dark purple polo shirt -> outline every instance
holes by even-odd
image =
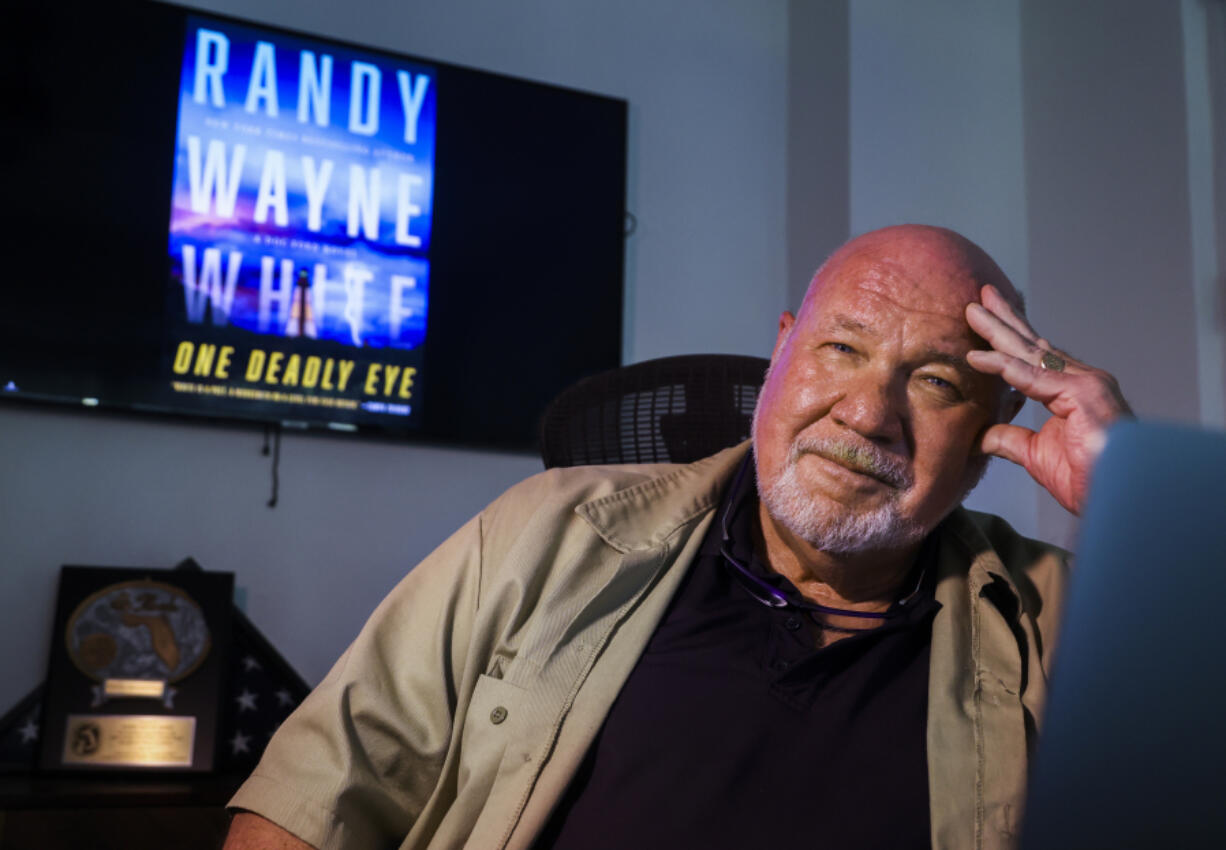
[[[753,554],[752,521],[758,505],[751,458],[738,486],[729,489],[697,557],[617,699],[567,791],[535,845],[537,850],[656,850],[779,847],[925,848],[930,846],[926,745],[928,666],[932,618],[939,605],[932,597],[931,545],[925,545],[912,582],[925,578],[901,615],[872,630],[815,650],[808,613],[792,607],[770,608],[753,598],[720,553],[726,511],[732,556],[797,600],[801,598],[790,582],[761,565]]]

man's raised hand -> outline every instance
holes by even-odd
[[[1132,414],[1115,378],[1104,371],[1090,366],[1053,347],[1019,316],[995,288],[987,284],[981,291],[982,304],[972,303],[965,308],[968,324],[992,346],[992,350],[968,352],[967,361],[978,371],[997,375],[1026,396],[1043,404],[1052,415],[1037,432],[1018,425],[998,424],[987,428],[982,439],[981,451],[1020,464],[1071,513],[1081,513],[1094,463],[1106,442],[1106,431],[1115,420]]]

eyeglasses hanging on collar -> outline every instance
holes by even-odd
[[[922,570],[913,590],[898,602],[898,606],[884,612],[857,611],[827,606],[805,599],[794,599],[758,576],[742,561],[731,553],[729,523],[733,508],[740,500],[729,500],[721,518],[721,556],[733,575],[750,596],[765,606],[773,608],[791,608],[807,612],[812,619],[824,627],[846,632],[862,632],[874,630],[876,625],[859,628],[830,625],[816,615],[832,615],[864,620],[884,621],[897,617],[906,612],[906,606],[917,596],[925,576]],[[734,494],[740,489],[751,456],[740,467],[732,486]]]

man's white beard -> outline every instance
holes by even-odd
[[[800,539],[825,552],[842,555],[872,551],[906,548],[922,540],[928,530],[918,523],[901,515],[896,498],[891,498],[874,508],[856,511],[821,496],[815,496],[806,490],[799,480],[798,465],[799,457],[792,451],[783,469],[771,482],[758,479],[759,494],[770,515]]]
[[[889,494],[888,500],[872,509],[856,511],[822,496],[815,496],[805,489],[799,478],[798,466],[808,441],[798,437],[791,447],[783,469],[773,480],[765,480],[757,474],[758,493],[771,516],[798,537],[821,551],[840,555],[905,548],[922,540],[932,530],[916,521],[902,516],[898,504],[900,498],[911,485],[909,481]],[[960,504],[983,477],[989,458],[980,455],[969,464],[963,490],[954,505]],[[757,426],[756,415],[752,431],[756,444]]]

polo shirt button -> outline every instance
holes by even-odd
[[[800,620],[793,616],[789,616],[784,623],[786,629],[790,631],[795,631],[801,628],[802,624]]]
[[[490,721],[494,724],[500,724],[507,718],[508,714],[507,709],[501,706],[497,706],[490,712]]]
[[[783,671],[789,668],[790,664],[787,660],[779,659],[773,662],[773,668],[778,671]]]

